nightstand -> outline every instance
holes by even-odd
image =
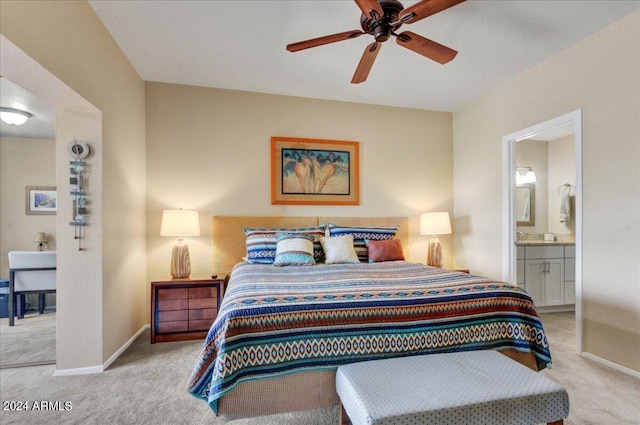
[[[204,339],[217,314],[222,297],[227,276],[218,278],[190,279],[175,279],[151,282],[151,343],[173,341]]]

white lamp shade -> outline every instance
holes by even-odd
[[[183,210],[164,210],[162,216],[161,228],[160,232],[161,236],[176,236],[180,237],[185,236],[199,236],[200,232],[199,219],[197,211],[187,210]]]
[[[420,217],[420,234],[424,235],[452,234],[449,216],[448,212],[433,212],[431,213],[423,213]]]

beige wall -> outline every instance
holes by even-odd
[[[58,254],[58,370],[88,367],[99,368],[148,321],[148,310],[144,309],[146,297],[145,184],[145,117],[144,84],[88,4],[83,1],[3,1],[0,27],[3,35],[65,85],[95,106],[97,112],[64,110],[65,104],[51,103],[58,109],[56,152],[58,156],[56,169],[58,186],[67,185],[68,164],[62,155],[71,137],[83,137],[96,148],[91,164],[95,177],[89,182],[90,224],[87,228],[87,251],[73,249],[73,230],[62,215],[57,215]],[[47,88],[24,72],[21,76],[26,82],[21,86],[37,95]],[[82,135],[65,131],[75,129],[82,131]]]
[[[45,246],[46,250],[56,251],[56,215],[26,215],[25,210],[26,186],[56,186],[55,139],[45,139],[15,138],[0,138],[0,277],[9,278],[8,252],[16,250],[37,250],[37,245],[33,243],[37,232],[45,232],[48,238],[48,242]],[[55,294],[46,294],[46,305],[50,307],[56,304]],[[33,305],[37,305],[37,295],[27,295]]]
[[[575,135],[569,135],[549,142],[549,174],[548,179],[549,183],[548,194],[549,192],[548,207],[548,232],[556,234],[575,234],[576,225],[575,214],[575,183],[576,179],[575,154]],[[569,191],[572,209],[570,222],[561,223],[559,220],[559,213],[561,205],[563,189],[559,192],[559,187],[567,183],[573,186]]]
[[[518,226],[517,231],[527,233],[551,233],[564,235],[575,234],[576,223],[575,216],[575,184],[576,178],[575,139],[574,134],[564,137],[549,141],[531,139],[518,142],[516,146],[516,164],[524,166],[530,166],[536,174],[535,195],[535,226]],[[561,223],[558,219],[562,197],[558,191],[559,186],[568,183],[574,186],[571,190],[572,202],[572,219],[567,223]]]
[[[457,262],[485,275],[501,278],[502,264],[502,175],[502,151],[501,138],[505,135],[581,108],[583,112],[583,281],[583,351],[640,372],[640,219],[640,142],[640,11],[636,11],[596,34],[532,69],[454,113],[454,146],[455,248]]]
[[[526,140],[516,143],[516,166],[531,167],[536,175],[536,179],[533,204],[535,213],[534,220],[534,226],[518,226],[516,230],[526,233],[543,233],[547,232],[548,224],[548,167],[549,145],[547,141],[533,140]]]
[[[411,242],[407,253],[416,261],[426,261],[427,237],[418,235],[418,215],[426,211],[452,211],[452,114],[338,102],[147,82],[147,190],[148,274],[150,279],[167,278],[173,238],[159,237],[161,210],[169,208],[195,209],[200,212],[201,238],[187,238],[190,247],[193,276],[225,272],[211,269],[211,215],[316,215],[339,216],[408,216],[411,220]],[[298,206],[270,205],[270,136],[281,136],[359,141],[361,150],[361,206]],[[453,265],[451,236],[442,237],[446,265]]]

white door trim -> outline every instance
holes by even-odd
[[[515,241],[517,241],[515,211],[515,155],[517,142],[557,127],[568,124],[574,124],[575,144],[576,178],[575,201],[576,237],[576,272],[575,276],[576,292],[575,316],[576,322],[576,351],[582,354],[582,331],[583,327],[582,306],[582,187],[582,109],[574,111],[502,137],[503,153],[503,218],[503,280],[515,284],[516,280],[516,248]]]

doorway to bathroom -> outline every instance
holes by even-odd
[[[541,311],[566,311],[575,307],[576,335],[576,350],[579,354],[582,350],[582,141],[582,115],[580,109],[508,135],[503,138],[503,280],[522,286],[531,295]]]

